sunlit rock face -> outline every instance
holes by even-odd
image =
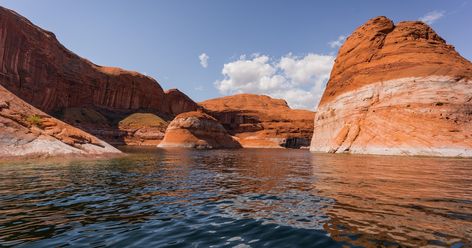
[[[12,157],[25,157],[69,155],[89,155],[118,154],[122,152],[99,139],[81,130],[56,119],[37,109],[22,100],[0,85],[0,158],[4,159]]]
[[[173,147],[192,148],[205,149],[228,148],[239,148],[241,147],[239,143],[229,135],[222,125],[214,118],[200,111],[192,111],[194,112],[189,112],[178,115],[168,126],[164,138],[158,147]]]
[[[325,91],[318,108],[314,124],[314,131],[310,150],[324,152],[405,155],[463,156],[472,156],[472,79],[472,64],[461,56],[426,24],[419,22],[401,22],[396,25],[390,20],[384,17],[377,17],[358,28],[346,41],[340,50]]]
[[[284,100],[280,99],[274,99],[270,97],[262,95],[246,94],[239,94],[237,95],[224,97],[208,100],[200,103],[205,109],[223,125],[230,134],[236,136],[243,147],[250,148],[280,148],[285,147],[294,148],[298,148],[309,145],[313,130],[312,120],[314,116],[314,112],[303,110],[295,110],[290,108]]]
[[[11,92],[40,110],[59,118],[66,114],[71,108],[73,112],[78,108],[87,109],[96,112],[104,117],[107,122],[96,126],[94,122],[85,123],[81,121],[80,126],[100,137],[112,142],[124,141],[123,134],[118,128],[117,123],[129,115],[136,112],[145,112],[157,114],[170,120],[176,115],[184,112],[196,110],[198,105],[187,96],[178,90],[172,90],[164,92],[156,80],[136,72],[124,70],[119,68],[98,66],[87,60],[78,56],[59,43],[54,34],[34,25],[25,18],[10,10],[0,7],[0,84]]]

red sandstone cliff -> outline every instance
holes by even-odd
[[[207,112],[218,120],[228,131],[232,135],[236,136],[243,147],[269,147],[273,148],[288,147],[298,148],[302,146],[308,146],[313,132],[313,123],[314,113],[310,111],[290,109],[286,102],[281,99],[274,99],[267,96],[250,94],[240,94],[236,95],[218,98],[205,101],[199,104],[205,108]]]
[[[197,109],[197,104],[180,91],[172,90],[166,93],[155,80],[139,73],[116,68],[98,66],[80,57],[67,49],[59,43],[54,34],[36,26],[25,18],[10,10],[0,7],[0,84],[17,96],[36,107],[50,114],[60,117],[69,109],[80,108],[97,112],[103,115],[109,127],[96,126],[92,123],[80,123],[88,131],[94,132],[98,135],[107,134],[101,137],[107,139],[118,136],[123,133],[118,129],[117,123],[128,115],[135,112],[148,112],[156,114],[163,118],[170,119],[181,113]]]
[[[317,110],[311,147],[312,151],[384,154],[435,155],[444,156],[472,156],[472,70],[472,63],[461,56],[427,25],[421,22],[401,22],[396,25],[386,17],[378,17],[370,20],[355,30],[340,49],[327,86]]]

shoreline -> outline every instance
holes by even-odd
[[[94,155],[92,154],[77,154],[65,155],[61,154],[55,155],[40,155],[18,156],[0,157],[0,166],[4,164],[15,163],[46,162],[65,162],[81,160],[82,161],[105,160],[128,157],[132,152],[125,151],[129,149],[132,150],[168,150],[179,149],[201,151],[228,150],[232,151],[237,150],[281,150],[279,149],[298,151],[306,151],[313,155],[330,156],[337,156],[341,157],[345,156],[362,157],[379,157],[406,158],[443,159],[468,160],[472,160],[472,156],[468,157],[464,156],[442,156],[414,154],[401,155],[403,154],[385,153],[368,154],[360,153],[333,153],[318,151],[311,151],[307,149],[278,148],[268,147],[248,147],[236,149],[197,149],[185,147],[167,147],[145,146],[135,146],[132,145],[128,146],[119,146],[114,148],[119,149],[123,153],[114,153]]]
[[[53,155],[47,154],[49,155],[39,155],[13,156],[9,156],[0,158],[0,166],[3,164],[11,163],[44,161],[52,161],[50,162],[59,161],[63,162],[68,161],[79,160],[83,161],[98,160],[105,160],[109,159],[120,158],[128,156],[128,154],[124,152],[119,153],[115,153],[97,154],[71,154],[67,155],[61,154]]]

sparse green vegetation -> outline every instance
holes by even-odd
[[[34,126],[41,127],[42,121],[42,120],[41,116],[35,114],[33,115],[28,116],[26,120],[30,125]]]
[[[122,127],[129,127],[133,128],[133,127],[137,128],[145,126],[152,127],[163,127],[167,126],[168,123],[160,117],[156,115],[149,113],[135,113],[125,118],[125,119],[119,122],[119,126]]]

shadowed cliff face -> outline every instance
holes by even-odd
[[[200,103],[201,105],[227,129],[230,134],[236,136],[243,147],[267,147],[278,148],[282,147],[299,148],[302,146],[308,146],[313,132],[313,123],[314,113],[310,111],[290,109],[286,102],[281,99],[274,99],[267,96],[248,94],[240,94],[238,95],[230,96],[208,100]]]
[[[114,134],[101,136],[106,139],[112,136],[120,139],[118,130],[117,123],[130,114],[136,112],[151,112],[169,120],[179,113],[196,110],[198,105],[187,96],[178,90],[171,90],[165,93],[160,85],[153,79],[138,73],[117,68],[98,66],[68,50],[58,42],[54,34],[36,26],[23,17],[10,10],[0,7],[0,84],[22,99],[36,107],[50,114],[61,117],[70,109],[79,108],[91,109],[98,112],[106,118],[106,125],[96,126],[92,123],[80,123],[80,127],[99,135],[106,133]]]
[[[122,110],[146,109],[159,111],[164,98],[164,92],[157,82],[150,78],[135,72],[126,71],[118,68],[103,67],[95,65],[69,51],[58,42],[53,33],[41,29],[15,13],[4,8],[0,8],[0,64],[2,84],[15,94],[43,110],[51,113],[65,108],[86,106]]]
[[[356,30],[346,41],[340,50],[328,83],[317,111],[311,147],[311,151],[409,155],[466,156],[472,156],[472,97],[472,64],[461,56],[426,24],[419,22],[401,22],[396,25],[386,17],[378,17],[370,20]]]

